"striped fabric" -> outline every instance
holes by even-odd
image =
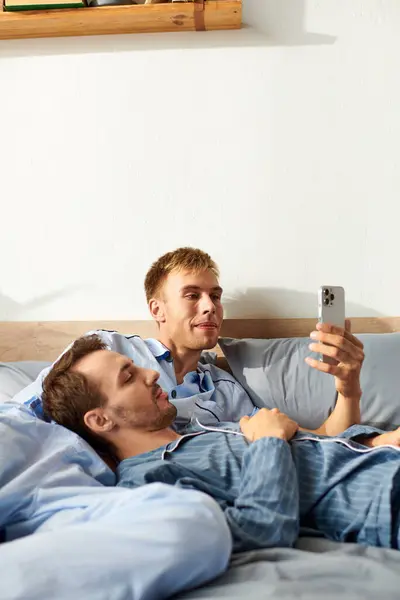
[[[215,498],[224,511],[233,535],[235,552],[263,547],[292,545],[298,536],[299,526],[319,531],[330,539],[387,547],[399,548],[398,517],[400,510],[400,451],[390,447],[368,449],[355,441],[356,436],[371,434],[379,431],[369,427],[355,426],[337,438],[327,438],[310,434],[298,433],[290,444],[274,438],[264,438],[250,445],[238,431],[236,424],[223,425],[220,429],[194,432],[156,450],[124,460],[119,467],[119,486],[134,487],[157,481],[203,491]]]

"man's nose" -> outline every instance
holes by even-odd
[[[146,369],[146,380],[148,385],[151,386],[155,384],[159,378],[160,377],[160,373],[154,370],[150,369]]]
[[[213,301],[209,295],[203,295],[201,301],[201,310],[203,313],[207,313],[212,312],[210,313],[215,313],[215,305]]]

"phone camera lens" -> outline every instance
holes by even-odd
[[[325,298],[324,301],[324,305],[327,306],[328,306],[330,302],[329,299],[330,298]]]
[[[327,296],[329,295],[329,289],[326,289],[325,287],[324,291],[324,295]]]
[[[333,302],[335,298],[334,294],[331,294],[330,297],[331,301]]]

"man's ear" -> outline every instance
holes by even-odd
[[[114,428],[115,424],[104,412],[101,408],[96,408],[85,413],[84,418],[84,422],[87,428],[95,433],[99,435],[110,432]]]
[[[165,321],[165,306],[163,300],[155,298],[151,298],[149,302],[149,309],[152,317],[159,323],[164,323]]]

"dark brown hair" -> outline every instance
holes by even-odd
[[[43,381],[43,388],[42,401],[45,416],[77,433],[97,449],[103,449],[105,445],[101,438],[89,430],[84,423],[84,415],[89,411],[105,404],[107,400],[95,385],[88,380],[85,376],[72,370],[79,360],[93,352],[107,349],[106,344],[95,334],[77,339],[72,345],[60,358],[54,365]]]

